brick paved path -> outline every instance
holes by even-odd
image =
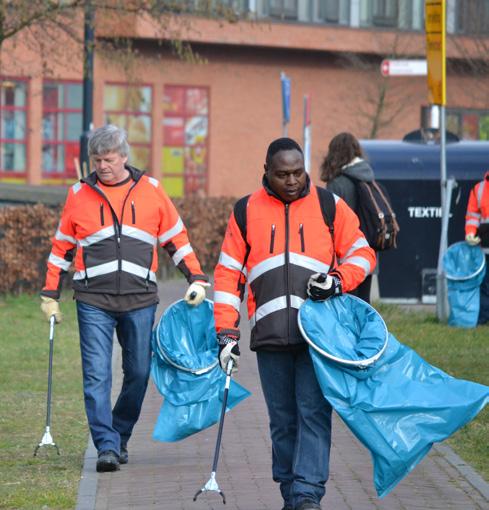
[[[217,475],[219,486],[226,493],[227,503],[224,507],[220,498],[216,493],[202,494],[196,502],[192,502],[193,494],[209,479],[217,432],[217,425],[178,443],[162,443],[151,440],[152,432],[161,403],[161,398],[151,382],[140,419],[129,444],[130,461],[116,473],[95,474],[95,453],[92,446],[87,451],[77,510],[145,509],[156,508],[163,510],[281,510],[282,502],[278,487],[271,479],[271,448],[269,439],[267,413],[259,385],[255,355],[246,348],[242,348],[241,367],[236,379],[254,394],[226,415],[222,446]],[[331,475],[322,504],[324,510],[368,510],[375,509],[396,510],[433,509],[454,510],[489,509],[489,485],[485,482],[446,447],[435,448],[427,458],[383,500],[377,499],[373,486],[370,456],[336,416],[333,425],[333,442],[331,456]],[[172,281],[160,285],[161,293],[160,313],[170,303],[183,296],[185,285],[183,281]],[[243,320],[243,338],[247,338],[246,326]]]

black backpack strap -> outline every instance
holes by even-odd
[[[332,269],[335,265],[335,258],[336,260],[335,249],[334,224],[336,212],[336,206],[335,199],[333,193],[324,188],[316,187],[318,195],[321,210],[324,221],[328,228],[331,236],[333,248],[333,257],[331,265]]]

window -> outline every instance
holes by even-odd
[[[283,19],[297,19],[298,15],[297,4],[297,0],[268,0],[268,13],[270,17],[278,18]]]
[[[331,23],[348,25],[350,20],[350,0],[319,0],[318,4],[319,14],[319,18],[327,23]]]
[[[106,84],[104,91],[104,106],[106,122],[114,124],[126,130],[131,150],[129,163],[141,170],[148,170],[151,165],[152,117],[152,86],[131,86],[123,84]]]
[[[471,35],[484,34],[489,33],[489,1],[485,0],[473,0],[469,1],[465,0],[458,0],[457,3],[456,16],[457,32]]]
[[[26,108],[27,98],[27,85],[26,81],[18,80],[13,80],[2,78],[0,82],[0,170],[3,176],[17,176],[26,172],[26,145],[27,141],[26,136],[26,126],[27,112]]]
[[[447,109],[447,129],[457,135],[460,139],[469,140],[489,140],[489,110],[455,109]]]
[[[65,83],[48,81],[43,83],[43,108],[42,133],[43,177],[76,177],[75,158],[79,160],[80,140],[82,129],[82,87],[80,83]]]
[[[207,190],[208,156],[208,147],[209,131],[208,126],[209,106],[209,89],[205,87],[166,85],[164,89],[163,109],[164,115],[162,123],[163,133],[162,166],[163,184],[166,191],[171,197],[179,197],[197,194],[205,194]]]
[[[373,0],[372,21],[375,26],[383,26],[388,27],[397,26],[398,14],[398,0]]]

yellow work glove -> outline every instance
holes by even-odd
[[[189,286],[185,294],[184,299],[189,305],[193,306],[197,306],[201,304],[204,300],[206,296],[206,292],[205,288],[210,286],[209,282],[199,281],[195,281]]]
[[[60,310],[59,304],[57,300],[45,296],[41,296],[41,310],[45,315],[49,323],[51,316],[55,315],[55,322],[59,324],[62,320],[62,314]]]
[[[466,235],[465,239],[468,244],[472,246],[474,246],[478,245],[481,241],[480,237],[471,233],[470,233]]]

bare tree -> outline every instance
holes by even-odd
[[[350,97],[355,99],[349,103],[350,110],[354,111],[359,120],[360,136],[371,139],[377,138],[382,131],[391,125],[405,110],[412,103],[413,95],[406,87],[405,81],[382,76],[380,72],[380,64],[382,59],[378,55],[364,55],[357,53],[344,55],[344,67],[361,71],[363,75],[370,77],[363,80],[361,84],[355,83],[350,86],[351,90]],[[383,58],[390,59],[397,59],[406,58],[406,54],[412,58],[413,50],[412,45],[413,41],[409,36],[396,34],[393,39],[392,36],[378,37],[377,42],[379,54],[383,53]]]

